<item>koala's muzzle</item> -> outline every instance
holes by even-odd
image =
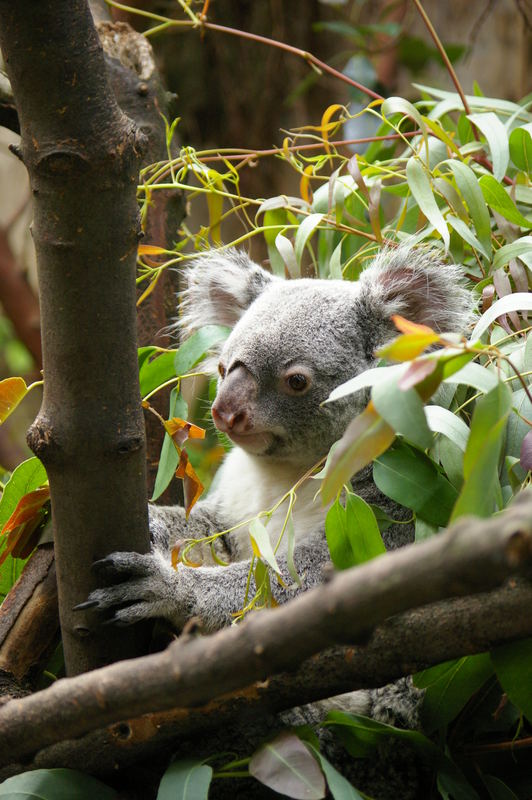
[[[272,433],[264,428],[257,419],[257,412],[256,401],[258,389],[256,380],[243,365],[239,364],[229,370],[219,386],[217,396],[211,410],[214,423],[219,430],[228,435],[232,441],[250,453],[258,454],[266,452],[270,446],[273,438]]]
[[[221,431],[229,435],[236,434],[244,434],[252,430],[253,426],[252,418],[257,394],[257,386],[255,380],[246,368],[242,365],[238,365],[229,371],[219,387],[215,401],[212,407],[212,416],[216,426]]]

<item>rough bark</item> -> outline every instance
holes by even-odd
[[[145,552],[149,547],[145,487],[144,432],[139,397],[135,341],[135,267],[138,232],[136,185],[140,155],[145,138],[119,109],[108,84],[102,50],[85,0],[22,0],[16,3],[0,0],[0,43],[17,105],[22,133],[21,154],[29,173],[34,203],[33,234],[36,246],[40,288],[45,386],[42,408],[29,433],[29,444],[45,465],[50,481],[63,640],[68,673],[74,674],[139,652],[145,631],[122,631],[109,637],[90,613],[81,618],[70,611],[95,586],[89,564],[113,550],[133,549]]]
[[[147,138],[147,146],[141,162],[141,167],[167,160],[169,156],[163,115],[171,122],[173,114],[171,107],[175,96],[164,90],[150,43],[129,25],[122,22],[111,22],[100,15],[97,28],[104,50],[109,78],[118,104],[135,122]],[[175,319],[177,308],[175,295],[178,289],[178,274],[176,270],[164,270],[155,287],[138,308],[137,327],[139,346],[152,345],[171,347],[176,345],[164,332]],[[177,239],[178,227],[185,214],[184,198],[180,190],[154,192],[145,226],[143,244],[151,244],[171,248]],[[149,496],[153,491],[164,434],[163,428],[154,415],[147,414],[145,419],[147,443],[147,483]],[[170,387],[156,394],[149,402],[163,417],[168,418]],[[181,484],[175,479],[158,501],[164,504],[182,503]],[[139,298],[148,285],[143,282],[138,289]]]
[[[40,546],[26,566],[20,578],[2,605],[0,613],[0,670],[10,674],[22,685],[29,681],[41,671],[58,639],[59,625],[56,576],[53,549],[51,544]]]
[[[253,616],[247,623],[204,638],[187,634],[162,653],[114,665],[68,680],[59,681],[49,688],[17,702],[8,702],[0,711],[1,765],[7,764],[48,745],[139,714],[177,707],[193,708],[273,674],[299,666],[304,659],[335,644],[359,642],[368,638],[374,627],[393,614],[443,599],[488,590],[502,583],[509,575],[532,570],[532,492],[527,492],[501,517],[486,521],[462,520],[447,532],[426,542],[388,553],[360,567],[338,574],[329,582],[274,610]],[[316,699],[303,693],[298,702]]]

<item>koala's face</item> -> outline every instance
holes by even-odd
[[[188,273],[188,287],[182,298],[181,328],[187,333],[209,324],[230,325],[233,329],[220,355],[218,393],[211,412],[216,425],[242,448],[261,457],[290,461],[307,468],[326,454],[331,445],[342,436],[351,419],[363,409],[367,398],[363,391],[323,406],[332,389],[374,364],[374,351],[397,333],[390,318],[396,313],[440,331],[462,331],[469,322],[471,310],[470,294],[460,285],[460,269],[443,262],[436,251],[403,246],[382,250],[356,283],[330,280],[284,280],[274,277],[234,248],[201,256]]]
[[[356,341],[355,326],[349,324],[356,306],[356,287],[342,282],[315,280],[299,280],[292,282],[274,282],[253,302],[232,331],[220,355],[218,393],[211,412],[216,426],[230,437],[235,444],[256,455],[293,461],[308,467],[317,461],[343,433],[350,420],[364,405],[364,398],[357,394],[340,402],[322,406],[332,389],[367,366],[360,343]]]

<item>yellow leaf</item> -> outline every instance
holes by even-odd
[[[4,380],[0,381],[0,425],[8,417],[21,401],[27,392],[28,388],[24,380],[19,377],[11,377]]]
[[[140,244],[138,247],[138,255],[150,255],[165,254],[168,252],[165,248],[158,246],[146,244]]]
[[[439,341],[439,335],[434,333],[419,333],[405,334],[397,338],[389,344],[379,349],[376,354],[381,357],[400,362],[405,361],[409,361],[416,358],[422,353],[432,344]]]
[[[330,155],[330,148],[328,144],[328,139],[329,133],[336,129],[341,123],[342,120],[338,120],[337,122],[333,123],[330,122],[331,117],[339,110],[343,110],[343,106],[339,104],[331,104],[325,111],[322,116],[320,129],[325,145],[326,152]]]
[[[304,170],[303,174],[300,181],[300,194],[303,199],[308,203],[312,202],[311,201],[309,189],[309,179],[313,172],[313,165],[308,165]]]

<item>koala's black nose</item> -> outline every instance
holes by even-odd
[[[232,432],[241,433],[247,429],[248,425],[248,416],[245,410],[239,409],[234,410],[225,406],[223,403],[216,400],[212,407],[212,416],[216,426],[221,432],[228,433]]]
[[[218,392],[211,410],[213,419],[216,426],[221,432],[229,434],[247,434],[253,426],[252,422],[257,394],[257,382],[242,363],[237,362],[230,366],[224,378],[218,388]]]

